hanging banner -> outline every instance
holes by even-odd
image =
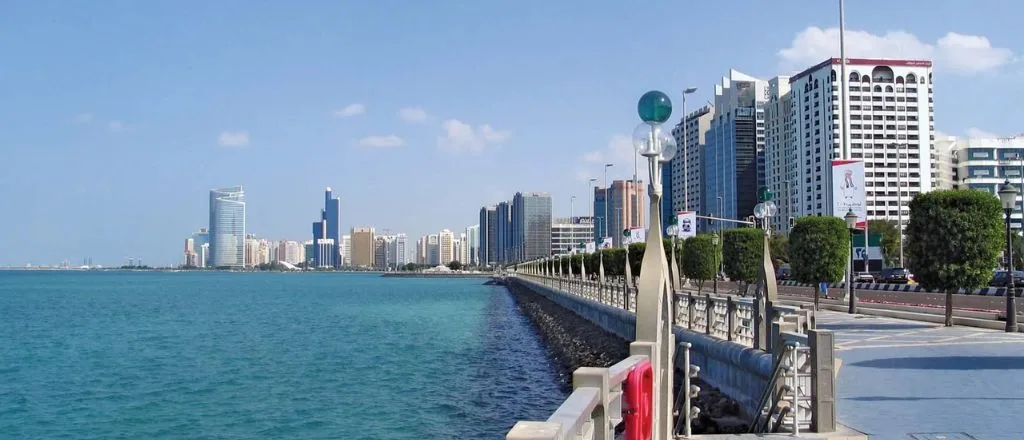
[[[863,161],[851,160],[832,160],[832,212],[835,217],[843,218],[851,210],[858,216],[857,227],[863,228],[867,220],[865,194],[865,169]]]
[[[678,232],[677,237],[683,239],[689,238],[696,235],[697,218],[696,217],[697,213],[692,211],[683,211],[677,214],[677,222]]]
[[[586,244],[586,253],[592,253],[596,252],[596,243],[594,242],[589,242],[587,243]]]
[[[630,231],[630,236],[626,237],[626,241],[628,244],[639,243],[646,243],[646,230],[643,228],[631,228]]]
[[[612,237],[604,237],[604,238],[601,244],[601,249],[609,249],[613,247],[613,241]]]

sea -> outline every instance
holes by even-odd
[[[504,287],[483,285],[484,279],[385,278],[374,274],[326,273],[124,272],[89,271],[0,271],[0,439],[501,439],[517,420],[545,420],[565,397],[556,384],[554,368],[539,337]]]

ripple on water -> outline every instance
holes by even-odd
[[[264,438],[347,439],[501,438],[516,420],[545,418],[563,399],[539,339],[503,288],[482,286],[475,280],[388,279],[359,275],[50,273],[0,273],[0,364],[0,437],[97,439],[120,438],[260,439]]]

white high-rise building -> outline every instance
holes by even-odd
[[[765,184],[775,195],[775,200],[778,210],[777,214],[771,218],[773,230],[787,234],[792,216],[795,198],[788,195],[797,184],[796,177],[798,158],[797,144],[793,140],[793,119],[791,115],[792,100],[789,77],[781,76],[769,80],[768,100],[764,107],[765,113]]]
[[[923,60],[847,59],[847,82],[849,93],[849,160],[864,160],[867,219],[887,219],[901,221],[904,228],[909,217],[908,204],[914,195],[932,190],[934,169],[933,144],[932,62]],[[830,188],[832,160],[842,158],[842,119],[840,85],[840,59],[832,58],[790,77],[793,126],[792,140],[798,153],[793,179],[793,216],[814,215],[844,215],[832,212]]]
[[[407,250],[407,244],[408,238],[405,233],[397,233],[391,243],[390,255],[391,259],[390,264],[395,267],[400,267],[406,265],[409,261]]]
[[[427,236],[427,244],[426,248],[427,252],[427,264],[435,266],[448,263],[441,263],[440,246],[439,234],[431,234]]]
[[[577,247],[581,243],[589,243],[594,241],[594,221],[593,217],[574,217],[570,218],[559,218],[553,219],[551,227],[551,255],[558,255],[566,253],[568,249]]]
[[[342,259],[342,266],[352,266],[351,239],[351,235],[346,234],[341,237],[341,243],[339,247],[339,251],[341,255]]]
[[[442,229],[438,235],[439,251],[439,260],[438,264],[446,264],[454,260],[455,260],[455,238],[453,233],[447,229]]]
[[[705,137],[715,113],[714,105],[709,104],[690,113],[672,129],[672,134],[676,141],[680,152],[672,160],[672,176],[662,176],[671,180],[671,204],[673,212],[688,211],[697,211],[701,209],[701,183],[703,154],[706,142]]]
[[[467,227],[465,233],[468,243],[468,265],[479,265],[479,224]]]
[[[296,265],[303,261],[302,254],[303,246],[295,241],[280,241],[278,244],[277,257],[277,261],[283,261],[291,264]]]

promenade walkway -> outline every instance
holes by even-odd
[[[948,328],[928,323],[831,312],[818,312],[818,327],[836,332],[836,354],[841,363],[837,383],[837,412],[842,423],[870,435],[872,439],[1019,440],[1024,438],[1024,335],[966,327]]]

